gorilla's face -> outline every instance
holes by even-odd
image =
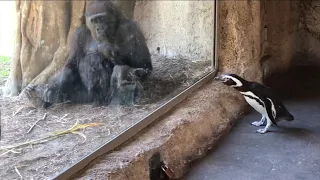
[[[117,22],[117,18],[115,13],[111,12],[107,12],[105,13],[101,13],[93,15],[88,16],[87,14],[86,16],[86,20],[87,26],[90,30],[91,34],[93,37],[95,39],[100,42],[108,41],[113,43],[116,36],[116,32],[117,28],[116,26]]]

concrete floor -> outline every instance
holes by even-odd
[[[207,156],[191,165],[191,169],[182,180],[277,180],[316,180],[320,179],[320,98],[312,98],[314,99],[284,102],[290,112],[295,116],[295,120],[290,122],[286,121],[281,121],[277,127],[272,126],[270,130],[273,131],[266,134],[253,133],[260,127],[251,126],[250,123],[261,118],[259,114],[254,111],[249,115],[239,120],[229,134],[221,142],[215,149],[209,152]]]

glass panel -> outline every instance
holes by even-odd
[[[116,1],[117,7],[106,2],[88,1],[86,7],[84,1],[0,1],[0,85],[3,89],[0,99],[1,109],[0,179],[17,179],[21,176],[25,179],[46,179],[56,175],[139,121],[213,70],[214,16],[214,1],[139,1],[135,3],[124,1]],[[83,7],[86,12],[82,14]]]

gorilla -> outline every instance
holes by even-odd
[[[26,94],[30,101],[45,108],[57,103],[67,102],[74,103],[84,103],[93,102],[97,105],[108,105],[114,96],[118,94],[121,104],[128,104],[132,103],[142,89],[140,82],[144,81],[151,73],[153,69],[149,50],[147,46],[143,33],[135,22],[124,17],[114,4],[110,1],[93,0],[95,1],[87,1],[85,13],[85,24],[78,27],[72,38],[71,51],[68,59],[64,65],[61,72],[49,80],[47,84],[43,87],[29,84],[25,90]],[[35,102],[40,99],[40,104]]]

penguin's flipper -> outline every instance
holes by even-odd
[[[265,103],[266,107],[265,106],[267,113],[267,114],[272,123],[277,126],[277,123],[275,119],[276,115],[276,111],[275,107],[276,108],[273,101],[270,98],[266,97],[265,98],[264,102],[267,102]]]
[[[272,89],[264,85],[254,82],[251,83],[251,88],[256,90],[254,91],[262,96],[267,97],[271,99],[276,109],[277,114],[276,115],[276,119],[282,119],[290,121],[294,120],[294,118],[286,108],[283,104],[280,99],[272,90]]]

